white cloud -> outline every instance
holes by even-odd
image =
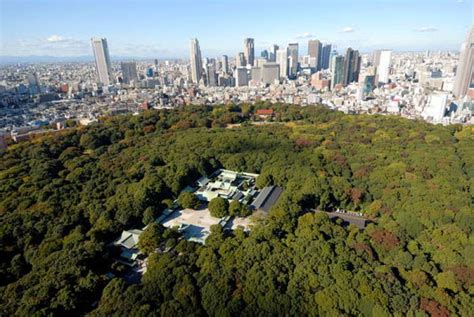
[[[351,27],[347,27],[343,28],[340,32],[341,33],[351,33],[355,32],[355,29]]]
[[[59,35],[53,35],[49,36],[46,40],[49,42],[61,42],[66,40],[65,38]]]
[[[303,39],[310,38],[314,37],[314,35],[308,32],[303,32],[305,33],[299,34],[295,37],[298,39]]]
[[[438,31],[438,29],[434,27],[430,27],[426,26],[425,27],[421,27],[413,30],[416,32],[434,32]]]
[[[464,0],[457,0],[457,3],[464,3]]]

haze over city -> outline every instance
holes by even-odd
[[[472,22],[473,12],[473,0],[426,0],[412,1],[408,0],[358,1],[339,0],[333,1],[291,1],[271,0],[214,1],[210,0],[200,1],[179,0],[175,1],[114,1],[112,6],[111,1],[72,0],[67,2],[56,0],[2,0],[0,9],[1,15],[1,56],[41,56],[92,57],[89,41],[91,37],[100,36],[108,39],[112,56],[144,58],[182,58],[188,56],[188,42],[190,38],[199,38],[204,56],[232,55],[238,51],[243,38],[250,37],[255,38],[255,47],[258,52],[273,44],[285,45],[291,42],[305,43],[307,39],[314,38],[333,43],[333,47],[342,50],[350,46],[357,47],[363,52],[385,47],[398,51],[457,50]]]

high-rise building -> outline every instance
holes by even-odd
[[[222,58],[222,70],[225,74],[229,73],[229,72],[228,56],[227,55],[223,55]]]
[[[345,86],[353,82],[358,80],[360,68],[361,60],[361,58],[358,51],[351,48],[347,48],[346,53],[346,55],[344,61],[344,77],[343,82],[344,86]]]
[[[254,64],[254,60],[255,56],[254,51],[254,39],[252,38],[247,38],[245,39],[244,40],[244,51],[245,59],[247,63],[247,65],[253,66]]]
[[[217,86],[216,69],[216,61],[213,57],[212,59],[209,59],[206,64],[206,80],[207,84],[209,87],[213,87]]]
[[[131,82],[131,81],[135,81],[135,83],[138,79],[138,76],[137,71],[136,62],[121,62],[122,77],[123,83],[128,84],[132,83]]]
[[[389,78],[391,62],[391,57],[392,51],[390,50],[380,50],[378,54],[378,64],[374,66],[376,66],[376,74],[378,81],[378,82],[383,83],[385,84],[389,82]]]
[[[202,60],[200,47],[199,42],[196,38],[192,38],[190,44],[190,53],[191,73],[192,81],[197,84],[198,84],[202,77]]]
[[[332,46],[331,44],[327,44],[322,47],[321,62],[321,69],[329,69],[330,59],[331,54]]]
[[[456,97],[460,98],[464,97],[467,93],[470,87],[474,85],[474,27],[471,27],[470,31],[465,42],[462,46],[460,56],[459,63],[457,67],[453,93]]]
[[[91,41],[92,46],[99,80],[99,82],[106,86],[114,82],[112,75],[111,62],[106,38],[92,38]]]
[[[237,67],[235,70],[235,85],[238,87],[248,86],[248,77],[247,68],[245,67]]]
[[[28,88],[31,95],[35,95],[40,93],[41,92],[40,85],[38,78],[37,73],[31,73],[33,74],[28,74],[27,78],[28,80],[28,84],[29,84]]]
[[[247,64],[244,52],[239,52],[236,58],[236,67],[245,67]]]
[[[276,62],[276,52],[279,50],[279,46],[275,44],[273,44],[270,49],[268,61],[272,62]]]
[[[279,63],[280,77],[284,79],[288,77],[288,50],[286,49],[278,49],[276,53],[276,63]]]
[[[298,43],[291,43],[287,45],[289,46],[288,47],[289,67],[288,65],[289,72],[288,77],[292,79],[295,79],[297,75],[298,67]]]
[[[261,58],[263,58],[267,60],[268,60],[269,56],[269,54],[268,50],[264,49],[266,50],[261,51],[261,55],[260,53]]]
[[[265,63],[262,67],[262,80],[264,84],[271,84],[278,80],[280,76],[280,65],[276,63]]]
[[[250,76],[251,80],[254,84],[258,83],[262,81],[262,68],[260,67],[252,67],[250,71]]]
[[[331,85],[331,89],[333,89],[336,85],[341,84],[343,84],[344,78],[344,57],[340,55],[334,55],[331,64],[332,65],[331,70],[332,76]]]
[[[309,40],[308,43],[308,55],[316,60],[316,67],[315,65],[316,70],[320,70],[321,68],[322,43],[318,40]]]

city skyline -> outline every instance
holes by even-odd
[[[112,7],[103,2],[91,4],[88,0],[80,2],[73,0],[68,2],[68,6],[61,6],[60,0],[20,1],[2,0],[1,4],[2,20],[1,56],[93,56],[88,42],[92,36],[108,38],[111,56],[174,58],[188,58],[189,38],[199,38],[203,56],[235,55],[242,50],[242,39],[255,38],[255,55],[264,49],[269,49],[272,44],[285,45],[298,42],[303,47],[309,39],[319,39],[322,43],[329,42],[342,53],[347,47],[358,47],[361,52],[370,52],[379,48],[387,48],[397,51],[449,50],[458,51],[472,20],[473,0],[455,0],[419,1],[415,4],[408,1],[358,1],[356,8],[349,1],[343,0],[331,3],[303,1],[281,8],[285,1],[257,1],[250,6],[247,0],[236,3],[232,1],[207,1],[196,3],[184,0],[174,2],[164,1],[153,3],[146,1],[131,2],[123,1]],[[214,19],[216,23],[221,23],[222,27],[216,28],[213,23],[198,23],[201,18]],[[284,22],[290,15],[295,15],[289,24]],[[158,19],[150,12],[160,12]],[[265,15],[273,18],[265,20]]]

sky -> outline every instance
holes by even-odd
[[[254,37],[257,53],[273,44],[286,45],[291,42],[300,42],[300,54],[306,54],[308,39],[319,39],[333,44],[340,53],[348,46],[366,52],[381,48],[387,48],[399,51],[458,50],[474,20],[474,0],[248,0],[26,0],[0,0],[0,56],[92,56],[90,37],[107,37],[110,54],[116,56],[163,58],[189,57],[189,40],[194,37],[198,38],[203,56],[212,57],[224,54],[234,56],[243,49],[243,38]]]

